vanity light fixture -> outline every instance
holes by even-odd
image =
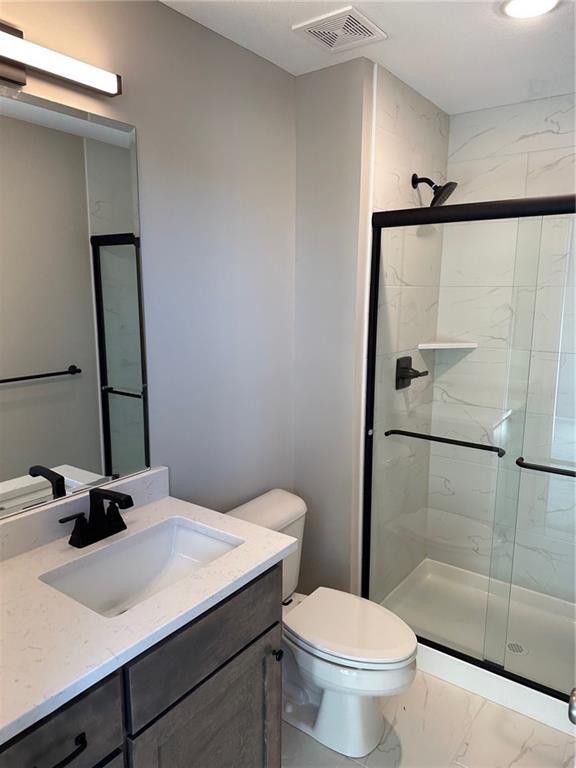
[[[554,9],[560,0],[507,0],[502,7],[505,14],[513,18],[530,18],[543,15]]]
[[[25,68],[32,69],[59,79],[65,80],[105,95],[114,96],[121,93],[121,76],[23,39],[21,31],[2,23],[0,27],[0,77],[18,85],[25,85]]]

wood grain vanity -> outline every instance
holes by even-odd
[[[281,564],[277,565],[193,621],[151,648],[69,703],[0,748],[0,768],[190,768],[280,768],[281,692]]]

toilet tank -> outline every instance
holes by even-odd
[[[229,511],[228,514],[251,523],[292,536],[298,540],[298,549],[283,561],[283,600],[287,599],[296,589],[299,577],[301,551],[305,520],[307,508],[303,499],[289,492],[279,489],[274,489],[248,502]]]

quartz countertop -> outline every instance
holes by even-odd
[[[81,550],[70,547],[67,536],[13,557],[0,563],[0,745],[63,705],[155,644],[211,608],[294,551],[296,539],[169,496],[152,503],[128,510],[123,515],[129,529]],[[241,545],[115,617],[104,617],[41,581],[38,577],[52,569],[75,560],[111,543],[176,516],[191,519],[244,539]]]

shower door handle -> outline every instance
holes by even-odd
[[[576,471],[547,465],[541,465],[524,461],[524,457],[520,457],[516,459],[516,465],[522,468],[529,469],[546,473],[571,477],[576,478]]]
[[[574,724],[576,724],[576,688],[573,688],[570,694],[568,708],[568,716],[570,721]]]

